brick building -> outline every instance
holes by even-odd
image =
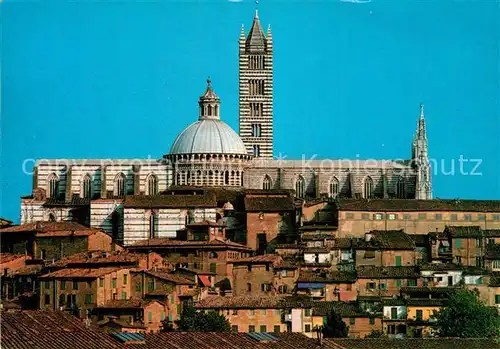
[[[275,268],[283,264],[283,259],[276,255],[260,255],[252,257],[244,258],[233,261],[233,267],[232,271],[233,281],[233,296],[243,296],[247,295],[258,296],[256,295],[264,296],[273,295],[279,293],[285,293],[292,290],[287,288],[279,287],[277,280],[278,276],[285,277],[291,277],[296,274],[293,270],[289,275],[288,271],[291,269],[287,269],[280,268],[280,272]]]
[[[391,266],[387,267],[369,266],[360,266],[356,268],[357,276],[356,287],[360,296],[369,296],[390,297],[399,295],[402,287],[417,287],[422,286],[422,281],[417,267],[411,266]]]

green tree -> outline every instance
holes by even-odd
[[[500,317],[495,309],[486,305],[483,301],[480,300],[477,292],[469,290],[460,290],[450,297],[448,305],[433,313],[436,320],[436,329],[441,337],[479,338],[489,338],[498,336],[500,329]]]
[[[331,311],[328,315],[326,320],[322,328],[322,331],[324,338],[346,338],[348,335],[348,326],[342,320],[341,316],[334,311]]]
[[[231,331],[231,326],[225,317],[214,311],[204,312],[198,312],[191,306],[185,306],[181,314],[180,319],[175,321],[178,330],[186,332],[198,331],[201,332],[227,332]]]

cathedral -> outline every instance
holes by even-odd
[[[257,11],[248,34],[242,26],[239,42],[239,134],[221,119],[220,97],[216,93],[210,79],[198,101],[198,119],[179,133],[169,152],[160,159],[64,159],[42,160],[35,163],[32,194],[21,199],[21,222],[77,220],[108,232],[125,245],[154,237],[175,237],[176,232],[190,222],[215,221],[233,208],[234,203],[221,201],[202,188],[222,188],[226,190],[291,190],[296,197],[305,201],[322,197],[367,198],[432,199],[432,192],[424,114],[422,104],[412,147],[411,158],[407,160],[282,160],[273,158],[273,41],[270,26],[264,34]]]

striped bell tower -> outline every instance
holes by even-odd
[[[252,26],[247,36],[242,25],[239,43],[239,133],[249,153],[256,157],[273,158],[273,45],[270,25],[265,36],[261,26],[257,10],[256,10]]]

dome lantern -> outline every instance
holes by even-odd
[[[211,84],[211,80],[209,76],[207,79],[207,87],[204,93],[200,96],[198,104],[199,104],[199,120],[205,120],[209,119],[216,120],[220,120],[220,100],[213,90]]]

